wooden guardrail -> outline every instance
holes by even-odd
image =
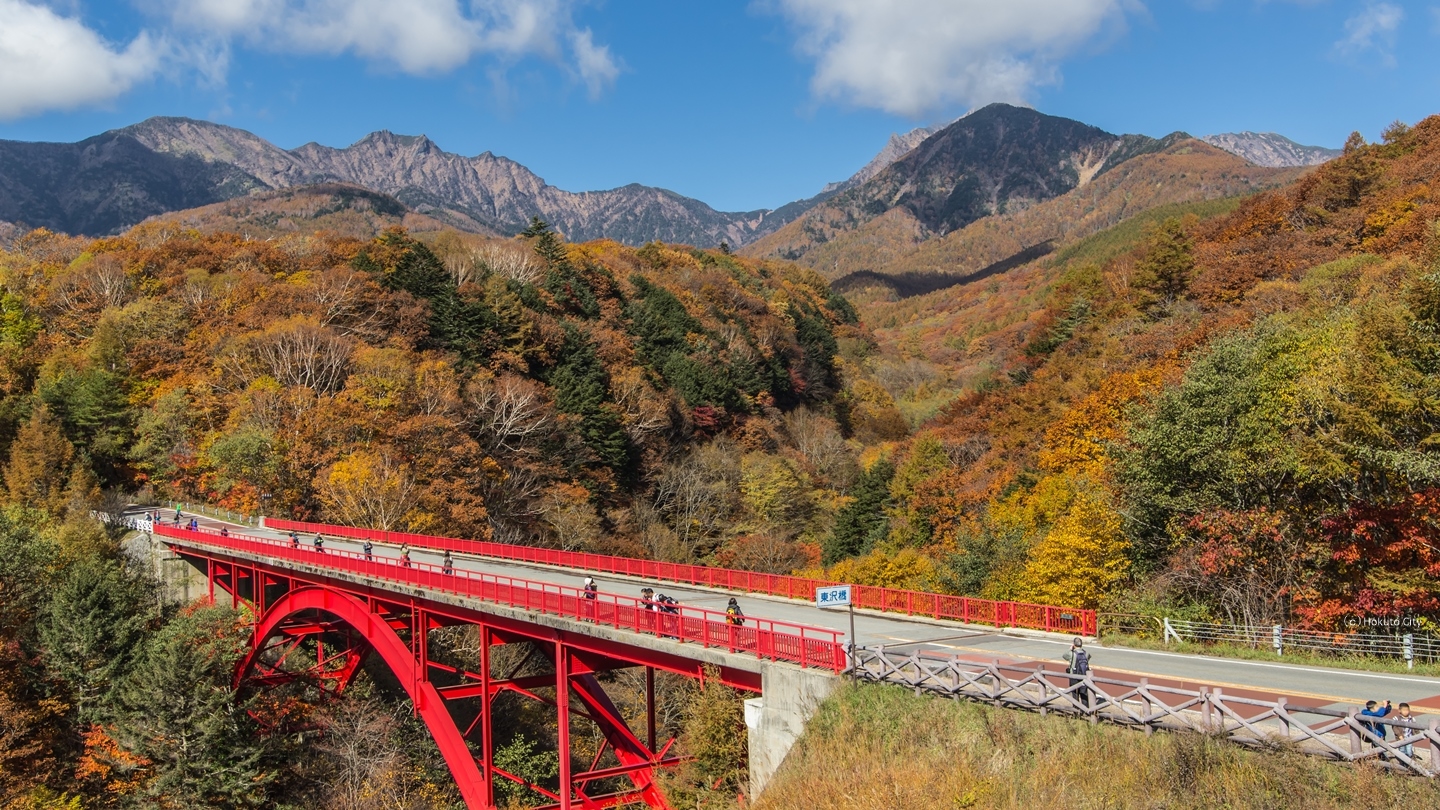
[[[1186,689],[1096,676],[1093,672],[1083,676],[1039,668],[965,661],[950,657],[889,652],[880,646],[853,649],[851,674],[861,680],[896,684],[927,693],[973,700],[1007,708],[1057,713],[1145,729],[1148,734],[1156,729],[1207,734],[1258,750],[1286,749],[1346,762],[1369,762],[1391,770],[1433,778],[1440,772],[1440,718],[1402,720],[1393,714],[1382,718],[1362,716],[1357,708],[1342,710],[1293,704],[1284,699],[1268,701],[1228,695],[1220,688]]]

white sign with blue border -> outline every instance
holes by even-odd
[[[843,607],[851,605],[851,585],[838,585],[837,586],[817,587],[815,599],[817,606],[822,608],[831,607]]]

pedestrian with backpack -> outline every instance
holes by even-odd
[[[1083,638],[1075,637],[1071,648],[1065,652],[1063,657],[1067,662],[1066,672],[1072,676],[1069,680],[1072,686],[1078,683],[1082,683],[1073,693],[1083,710],[1087,711],[1091,708],[1090,691],[1087,685],[1083,685],[1084,677],[1090,673],[1091,661],[1089,653],[1084,648]]]
[[[743,626],[745,622],[744,615],[740,607],[736,598],[731,597],[726,608],[726,620],[728,624],[735,626]]]
[[[678,601],[672,597],[662,594],[656,594],[655,601],[657,606],[662,615],[660,616],[662,632],[659,637],[666,638],[679,638],[678,634],[663,631],[673,630],[678,632],[680,621],[678,617],[680,610]],[[676,616],[676,618],[667,618],[670,616]]]
[[[368,539],[366,539],[362,547],[364,557],[367,562],[373,561],[373,543]]]

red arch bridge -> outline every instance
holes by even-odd
[[[655,782],[655,771],[682,761],[669,750],[674,741],[657,739],[654,674],[666,671],[701,680],[715,673],[727,685],[762,696],[749,723],[753,791],[768,777],[847,663],[847,644],[834,616],[793,604],[748,604],[743,626],[728,624],[724,612],[686,604],[673,613],[654,610],[637,597],[620,595],[614,578],[592,597],[556,576],[575,582],[587,570],[629,577],[635,589],[648,578],[675,582],[678,568],[691,579],[721,576],[672,566],[670,571],[617,571],[617,558],[523,560],[545,550],[413,535],[370,537],[367,530],[272,521],[268,531],[211,523],[196,530],[143,521],[134,525],[159,537],[174,553],[205,573],[210,597],[225,596],[255,614],[251,646],[237,674],[237,686],[251,694],[299,681],[331,694],[343,693],[368,657],[378,657],[404,688],[447,764],[468,807],[493,808],[498,780],[530,783],[494,763],[494,699],[513,693],[549,706],[557,719],[559,789],[529,784],[555,808],[605,808],[639,803],[656,808],[669,807]],[[645,727],[631,728],[597,676],[630,668],[644,669]],[[472,628],[479,646],[466,666],[455,666],[452,656],[432,661],[432,632],[457,627]],[[495,673],[491,657],[506,644],[524,645],[554,673],[521,677]],[[571,767],[571,722],[592,722],[603,741],[588,769]],[[1093,627],[1094,615],[1044,607],[1039,620],[1073,626],[1044,627],[1084,632]],[[871,613],[860,622],[866,632],[883,639],[905,620]],[[1007,624],[1022,612],[972,599],[976,616]],[[323,552],[272,530],[322,531],[331,537]],[[714,568],[730,581],[704,583],[705,587],[745,591],[763,590]],[[361,549],[360,541],[408,543],[416,552],[406,559],[393,548]],[[434,549],[460,551],[453,565],[442,566]],[[529,562],[531,568],[491,564],[486,558]],[[793,615],[789,622],[755,615],[762,611]],[[812,626],[810,618],[829,621],[831,628]]]

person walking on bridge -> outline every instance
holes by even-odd
[[[313,546],[316,552],[320,553],[324,553],[323,543],[324,545],[324,539],[321,534],[317,533],[313,540]]]
[[[298,534],[293,530],[289,532],[289,537],[291,541],[291,545],[293,549],[298,549],[300,544]]]
[[[447,548],[444,552],[442,560],[442,572],[447,575],[453,575],[454,571],[453,560],[450,552]]]
[[[403,567],[411,568],[410,548],[407,544],[402,546],[400,557]]]
[[[368,539],[366,539],[362,547],[364,557],[367,562],[373,561],[373,543]]]
[[[729,625],[736,626],[743,626],[745,622],[744,615],[740,607],[736,598],[730,597],[726,610],[726,620]]]
[[[595,601],[598,595],[598,587],[592,578],[588,576],[584,580],[582,591],[584,599],[582,617],[587,619],[594,620],[595,616]]]
[[[1082,684],[1074,690],[1073,694],[1084,710],[1091,708],[1090,691],[1088,687],[1083,685],[1084,676],[1089,675],[1091,662],[1089,653],[1084,649],[1083,638],[1075,637],[1071,648],[1064,653],[1064,658],[1068,664],[1066,672],[1073,676],[1069,680],[1072,686],[1078,683]]]

